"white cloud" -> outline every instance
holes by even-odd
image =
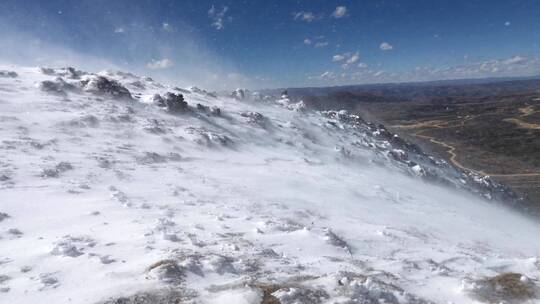
[[[174,31],[174,29],[169,23],[165,22],[162,25],[162,29],[165,31],[170,32]]]
[[[159,60],[153,60],[149,63],[147,65],[148,68],[153,69],[165,69],[169,68],[173,66],[173,62],[169,59],[166,58]]]
[[[336,76],[334,72],[329,71],[325,71],[325,72],[318,76],[316,77],[318,78],[323,79],[327,78],[325,79],[332,79],[336,78]]]
[[[211,26],[215,28],[216,30],[220,30],[224,29],[225,25],[226,22],[231,20],[231,18],[226,16],[226,15],[228,11],[228,7],[227,6],[223,6],[221,10],[216,9],[216,8],[213,4],[208,12],[208,15],[212,20]]]
[[[318,48],[323,48],[329,45],[329,42],[325,41],[324,40],[324,36],[316,36],[316,37],[312,39],[310,38],[305,38],[303,42],[304,44],[309,45],[313,45],[313,47]]]
[[[308,77],[312,84],[323,85],[339,85],[369,83],[401,82],[420,81],[448,80],[455,79],[468,79],[494,77],[504,77],[531,76],[540,75],[540,58],[534,57],[529,57],[517,55],[509,58],[488,60],[460,66],[435,67],[426,67],[418,66],[409,71],[398,73],[393,73],[380,69],[375,70],[369,69],[365,63],[357,63],[358,69],[352,69],[341,72],[338,77],[335,71],[326,71],[320,75]],[[354,54],[344,55],[336,57],[342,62],[353,61]]]
[[[509,26],[511,25],[511,22],[507,21],[503,24],[508,27]]]
[[[293,14],[294,18],[294,20],[298,20],[307,22],[311,22],[317,19],[318,19],[322,18],[320,17],[315,16],[315,14],[311,12],[302,11]]]
[[[382,42],[379,47],[381,50],[385,51],[389,51],[393,49],[393,46],[387,42]]]
[[[515,56],[510,58],[503,61],[505,65],[509,65],[518,64],[526,63],[527,59],[527,58],[517,55]]]
[[[348,57],[344,64],[342,64],[342,68],[344,69],[348,69],[359,60],[360,57],[358,52],[355,53],[351,55],[347,56]]]
[[[122,27],[117,27],[114,29],[114,33],[121,34],[125,33],[125,29]]]
[[[341,18],[345,16],[346,16],[347,12],[347,8],[344,6],[337,6],[335,10],[332,14],[332,17],[337,18]]]
[[[351,56],[347,61],[346,63],[348,64],[352,64],[356,63],[359,59],[360,57],[358,52],[357,52]]]
[[[337,54],[333,56],[332,59],[333,62],[338,62],[343,60],[347,57],[346,56],[345,54],[341,55],[343,54]]]
[[[349,52],[341,54],[337,54],[332,57],[332,62],[342,62],[344,63],[340,66],[344,69],[348,69],[358,62],[360,58],[359,52],[351,53]]]

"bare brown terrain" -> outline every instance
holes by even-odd
[[[425,150],[443,157],[460,169],[491,177],[509,187],[540,212],[540,79],[525,79],[520,80],[446,82],[372,85],[343,87],[296,89],[290,90],[312,107],[320,109],[345,109],[358,113],[366,119],[384,124],[389,130],[419,145]]]
[[[487,101],[471,101],[448,103],[416,102],[371,104],[361,102],[360,111],[367,111],[370,115],[378,118],[387,125],[389,129],[419,144],[425,149],[432,151],[448,160],[454,165],[464,170],[490,176],[506,185],[540,209],[540,101],[537,94],[490,97]]]

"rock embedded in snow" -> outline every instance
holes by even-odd
[[[0,70],[0,77],[9,78],[14,78],[18,77],[18,74],[15,72],[14,71]]]
[[[53,94],[55,94],[63,96],[67,95],[67,92],[77,91],[77,87],[73,84],[66,82],[63,78],[59,77],[58,77],[54,80],[47,80],[40,82],[39,87],[42,91]]]
[[[51,273],[41,273],[39,276],[39,281],[43,284],[43,288],[55,288],[59,286],[59,280]]]
[[[7,219],[11,217],[6,213],[0,212],[0,222],[5,221],[3,220]]]
[[[499,275],[478,280],[474,280],[466,279],[463,284],[463,288],[466,292],[471,294],[475,298],[483,302],[492,303],[507,303],[512,304],[527,303],[540,295],[540,284],[518,273],[504,273]]]
[[[54,243],[51,251],[49,252],[53,255],[71,257],[75,258],[80,256],[84,254],[87,248],[95,247],[96,241],[91,238],[87,236],[81,236],[75,237],[67,235],[60,240]]]
[[[168,92],[164,95],[162,106],[165,106],[169,112],[178,113],[186,112],[188,110],[188,106],[187,102],[184,101],[184,99],[183,95],[178,93],[179,94]]]
[[[163,260],[155,263],[150,266],[148,270],[149,275],[155,276],[161,281],[168,284],[177,285],[181,284],[185,278],[185,274],[181,267],[174,261],[170,260]]]
[[[103,76],[95,75],[81,81],[83,88],[86,92],[90,92],[102,96],[109,96],[114,98],[131,100],[132,98],[130,91],[117,81]]]
[[[242,112],[241,115],[243,117],[248,118],[248,123],[250,123],[264,128],[265,126],[266,128],[267,121],[265,117],[260,113],[256,112]]]
[[[246,97],[246,90],[238,88],[230,94],[232,98],[236,99],[237,100],[244,100]]]
[[[278,299],[280,304],[291,304],[308,303],[317,304],[322,303],[330,297],[324,290],[320,290],[312,289],[301,287],[291,287],[287,288],[280,289],[272,293],[272,297],[273,296]]]

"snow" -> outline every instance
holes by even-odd
[[[424,164],[402,165],[390,156],[392,150],[401,158],[411,154],[378,137],[381,131],[343,121],[357,119],[344,112],[326,114],[310,111],[301,104],[294,105],[288,98],[250,98],[247,94],[217,95],[198,88],[176,89],[133,74],[109,71],[94,75],[71,69],[51,69],[0,67],[17,77],[0,77],[0,278],[0,300],[6,303],[102,303],[110,299],[145,293],[158,293],[170,288],[181,293],[185,303],[259,303],[263,297],[263,286],[277,286],[270,294],[284,303],[353,303],[355,299],[370,303],[383,298],[389,303],[477,303],[463,283],[508,271],[519,273],[531,283],[540,280],[540,227],[534,220],[465,190],[463,177],[448,176],[458,190],[422,179],[428,167]],[[155,104],[156,96],[181,91],[189,108],[179,114]],[[220,108],[219,113],[206,110]]]

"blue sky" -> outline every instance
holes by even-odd
[[[20,64],[70,64],[95,68],[116,67],[186,85],[191,83],[216,88],[241,86],[254,87],[315,86],[396,81],[407,81],[500,76],[526,76],[540,73],[539,53],[540,49],[540,2],[530,0],[516,1],[389,1],[318,1],[132,1],[2,0],[0,4],[0,60]]]

